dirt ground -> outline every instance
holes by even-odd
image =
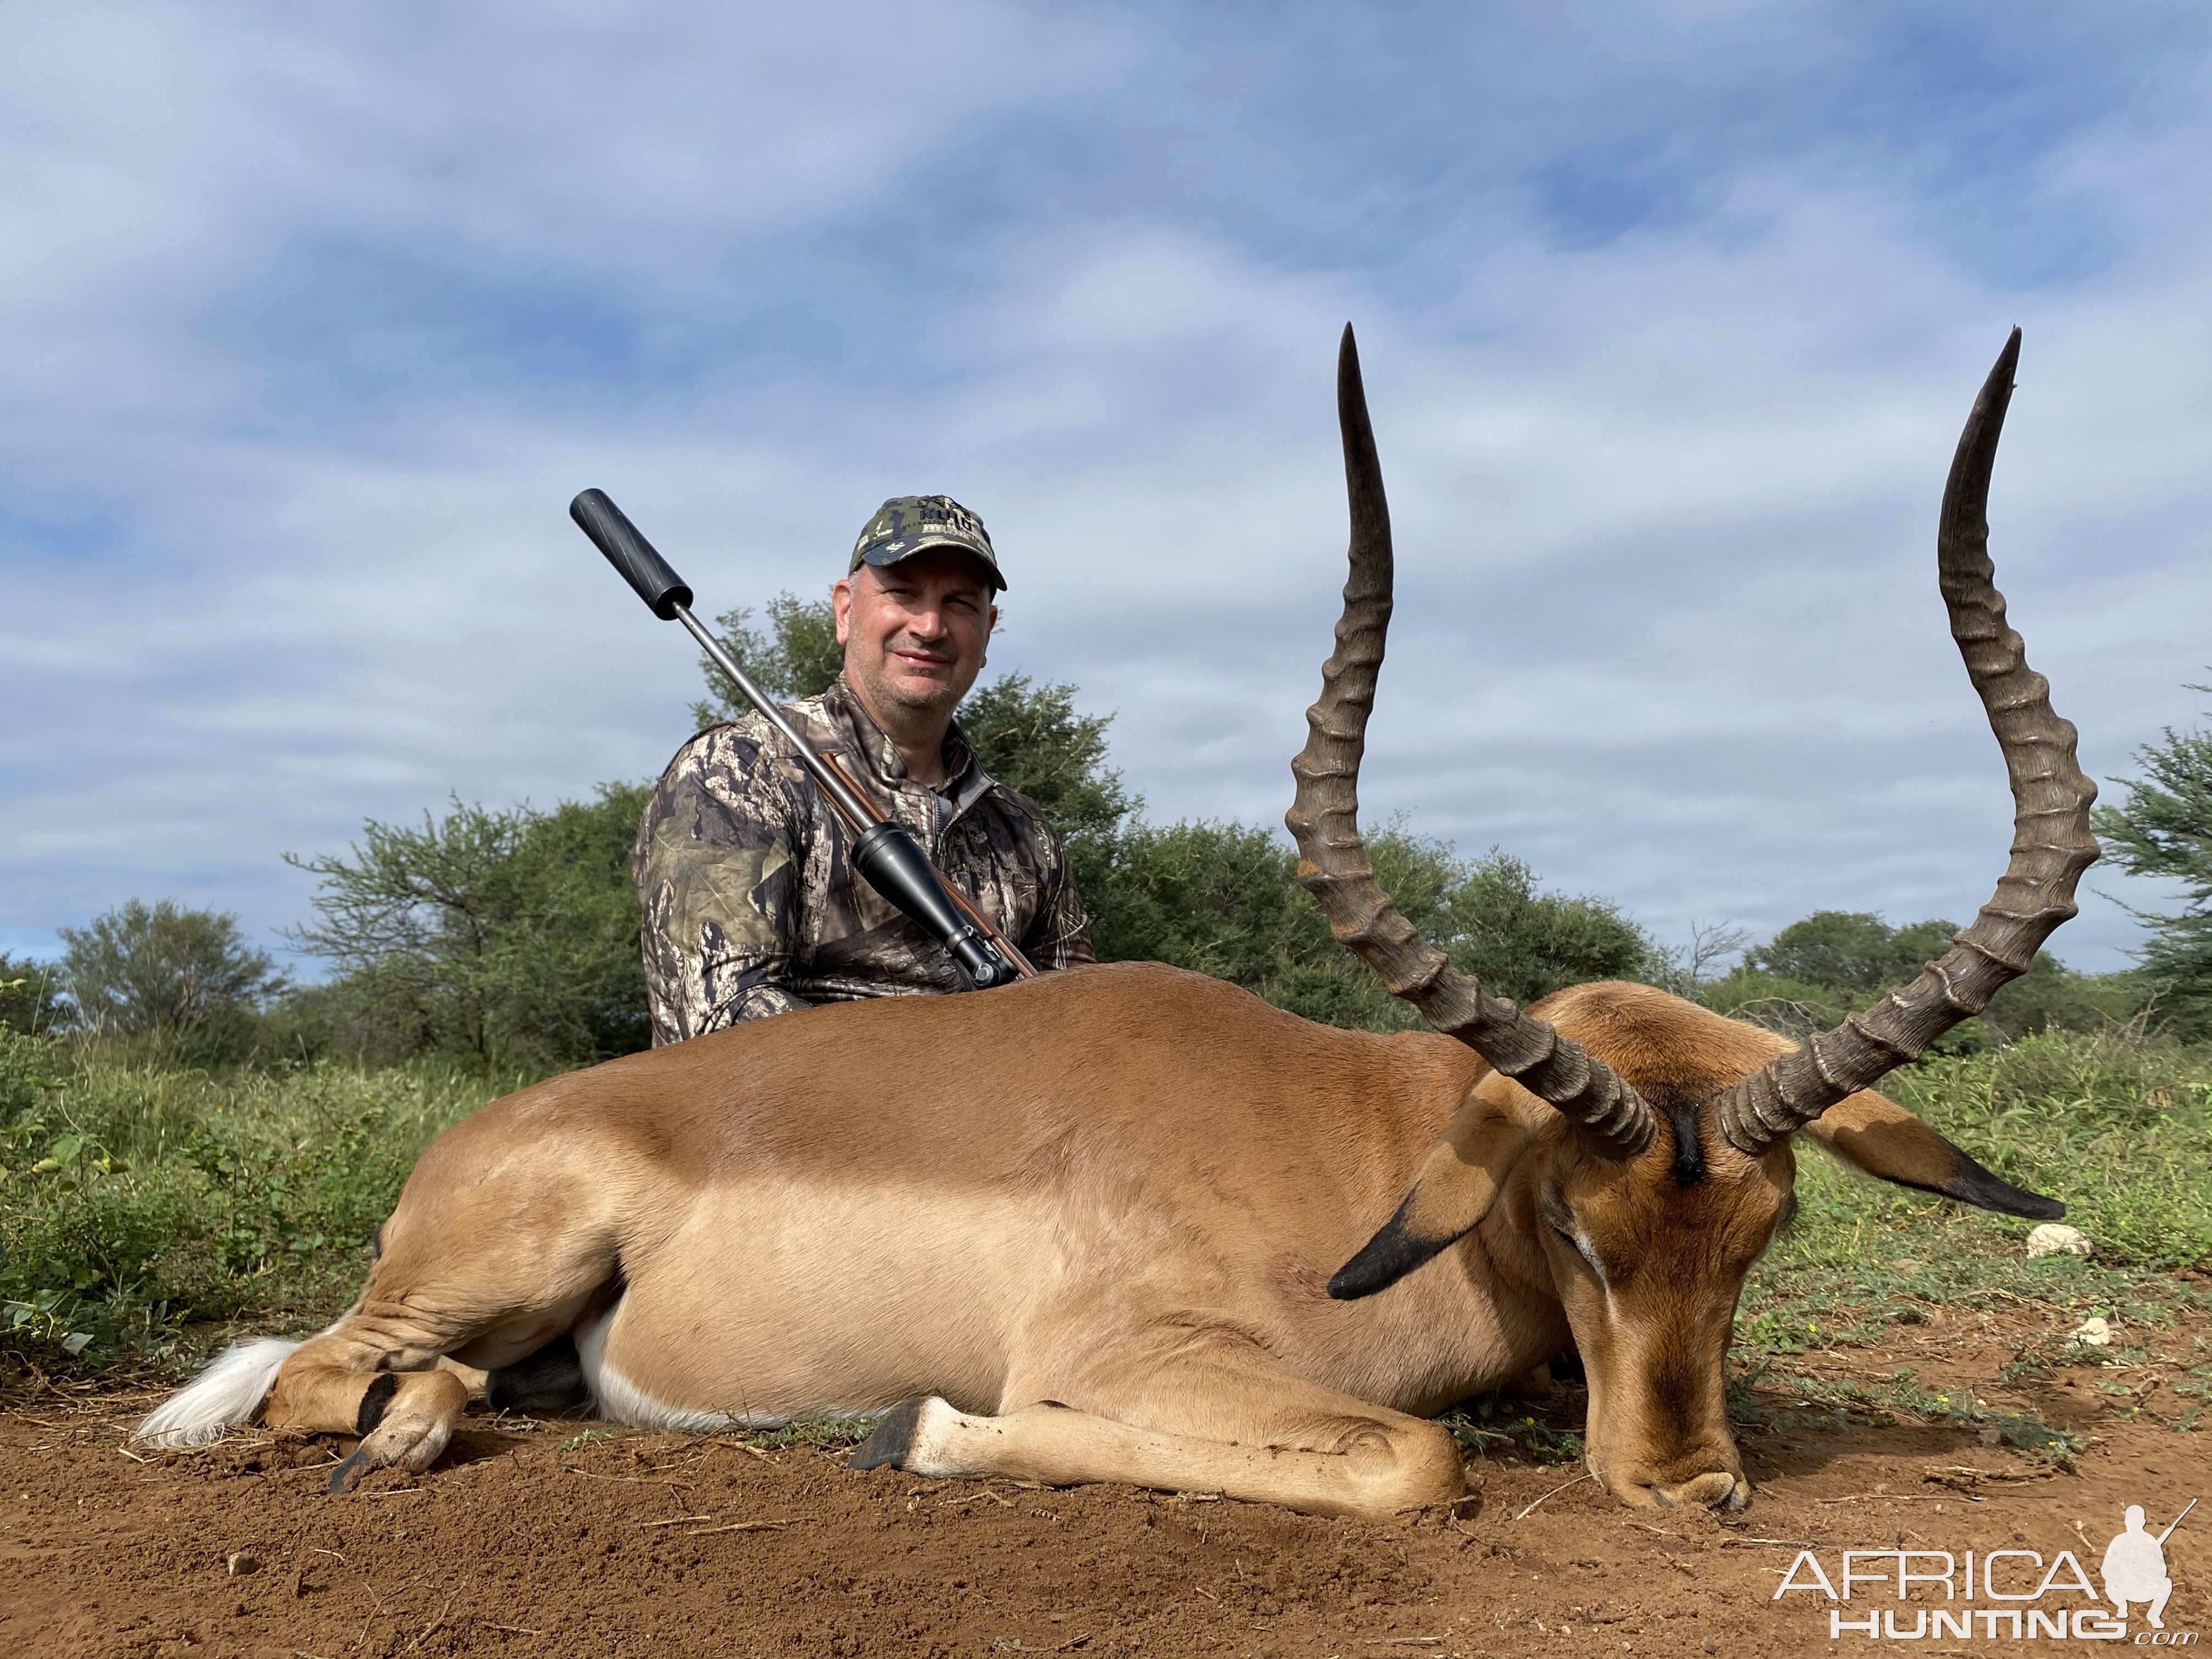
[[[1103,1486],[1060,1491],[848,1471],[842,1455],[799,1446],[765,1453],[727,1438],[594,1433],[584,1423],[472,1420],[442,1462],[419,1480],[383,1472],[343,1498],[324,1492],[346,1439],[247,1433],[207,1451],[143,1456],[125,1433],[150,1399],[17,1380],[0,1415],[0,1653],[10,1656],[540,1656],[1139,1654],[1311,1656],[1607,1654],[1774,1656],[1838,1650],[1829,1613],[1856,1620],[1946,1606],[1940,1588],[1860,1585],[1848,1605],[1809,1590],[1774,1596],[1804,1548],[1837,1580],[1844,1550],[2035,1551],[2047,1571],[2069,1549],[2092,1578],[2129,1503],[2146,1506],[2154,1531],[2212,1486],[2212,1435],[2177,1431],[2172,1385],[2203,1360],[2203,1333],[2167,1332],[2154,1360],[2126,1370],[2066,1370],[2008,1394],[1991,1381],[2013,1336],[1983,1316],[1977,1340],[1900,1329],[1897,1352],[1838,1354],[1836,1364],[1868,1376],[1903,1358],[2091,1437],[2073,1470],[1990,1444],[1973,1426],[1753,1427],[1741,1438],[1759,1496],[1741,1516],[1626,1510],[1573,1467],[1471,1461],[1472,1500],[1387,1526],[1301,1516],[1262,1505]],[[2212,1503],[2167,1540],[2167,1633],[2212,1628]],[[2004,1614],[1964,1641],[1936,1633],[1913,1650],[1960,1655],[2017,1649]],[[2003,1587],[2033,1589],[2037,1564],[2012,1557]],[[2023,1607],[2081,1607],[2087,1597],[2057,1589]],[[2150,1635],[2137,1607],[2125,1644]]]

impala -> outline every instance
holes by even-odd
[[[1310,1510],[1378,1517],[1463,1492],[1460,1450],[1431,1415],[1572,1348],[1587,1368],[1590,1468],[1625,1502],[1741,1508],[1750,1491],[1725,1418],[1723,1366],[1744,1276],[1792,1210],[1793,1136],[1804,1133],[1864,1173],[2015,1216],[2055,1218],[2063,1206],[2008,1185],[1871,1088],[2027,968],[2097,851],[2086,822],[2094,792],[1992,586],[1984,506],[2019,342],[2008,341],[1966,423],[1941,510],[1937,567],[1953,631],[2003,752],[2018,811],[2012,859],[1992,900],[1944,957],[1869,1010],[1798,1046],[1642,985],[1583,984],[1520,1011],[1419,939],[1376,884],[1357,831],[1356,779],[1390,609],[1393,555],[1380,472],[1348,328],[1338,383],[1351,509],[1350,580],[1288,820],[1332,929],[1437,1029],[1386,1036],[1304,1023],[1229,985],[1153,963],[1082,968],[976,994],[842,1003],[746,1024],[546,1081],[488,1105],[437,1139],[406,1182],[355,1306],[312,1340],[237,1347],[140,1425],[145,1440],[195,1443],[246,1420],[362,1437],[332,1488],[380,1465],[420,1472],[438,1458],[470,1396],[459,1365],[487,1370],[493,1401],[587,1400],[602,1417],[641,1426],[702,1431],[834,1412],[879,1417],[854,1467],[1212,1491]]]

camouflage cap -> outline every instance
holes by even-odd
[[[971,553],[984,563],[994,591],[1006,587],[987,531],[979,517],[946,495],[895,497],[886,501],[866,524],[855,544],[848,574],[866,562],[879,568],[933,547],[951,547]]]

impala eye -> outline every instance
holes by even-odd
[[[1541,1217],[1545,1224],[1601,1279],[1605,1277],[1604,1267],[1595,1249],[1577,1230],[1572,1215],[1561,1205],[1548,1201],[1542,1208]]]

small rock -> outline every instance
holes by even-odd
[[[2062,1255],[2087,1257],[2093,1254],[2094,1245],[2088,1237],[2075,1227],[2060,1223],[2045,1223],[2033,1228],[2027,1237],[2027,1255],[2032,1259]]]
[[[2115,1334],[2108,1321],[2101,1316],[2093,1316],[2087,1319],[2071,1333],[2071,1340],[2078,1344],[2100,1347],[2108,1346],[2113,1342]]]
[[[243,1577],[259,1571],[261,1564],[256,1557],[245,1553],[234,1553],[228,1557],[228,1573],[233,1577]]]
[[[1892,1265],[1896,1270],[1903,1272],[1913,1272],[1918,1270],[1924,1265],[1919,1259],[1907,1257],[1895,1260]]]

